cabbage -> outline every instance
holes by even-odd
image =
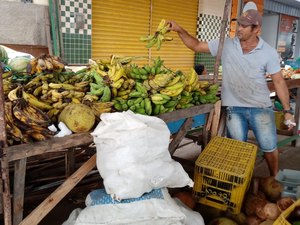
[[[5,49],[5,48],[0,45],[0,61],[6,64],[7,64],[8,59],[8,55]]]
[[[8,65],[9,67],[10,65],[11,70],[17,72],[26,72],[27,65],[30,61],[30,59],[26,57],[18,57],[11,59]]]

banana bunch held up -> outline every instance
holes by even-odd
[[[164,36],[169,32],[169,24],[166,23],[165,19],[162,19],[157,28],[155,33],[153,34],[151,34],[145,37],[141,37],[140,40],[146,42],[147,42],[146,48],[153,48],[151,47],[156,46],[156,50],[160,50],[162,43],[166,41],[172,41],[173,39],[172,37],[168,37]]]

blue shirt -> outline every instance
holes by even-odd
[[[257,107],[262,108],[273,106],[270,97],[270,92],[267,86],[266,78],[266,74],[274,74],[280,71],[280,60],[277,51],[268,44],[260,37],[256,47],[251,51],[247,53],[243,53],[239,40],[236,36],[235,38],[225,38],[221,59],[222,63],[222,88],[221,92],[222,104],[224,106]],[[208,43],[210,51],[213,56],[217,55],[219,40],[213,40]]]

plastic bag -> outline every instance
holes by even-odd
[[[140,197],[143,194],[150,191],[154,188],[193,186],[193,182],[180,164],[172,159],[168,150],[170,138],[170,132],[165,122],[157,117],[147,116],[135,114],[130,110],[125,112],[107,113],[101,114],[101,121],[92,134],[96,145],[97,153],[97,167],[103,180],[105,189],[110,195],[119,200],[123,199]]]

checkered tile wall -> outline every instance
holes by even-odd
[[[200,13],[198,17],[197,24],[197,36],[198,40],[203,41],[210,41],[210,40],[219,38],[221,29],[222,17],[213,15],[204,14]],[[196,53],[195,56],[195,64],[204,64],[208,72],[211,73],[214,71],[215,57],[213,57],[209,54],[205,53]],[[227,25],[226,32],[225,31],[226,36],[229,36],[229,22]]]
[[[64,50],[65,60],[70,64],[86,64],[91,56],[91,44],[92,22],[92,0],[60,0],[61,26],[64,46]]]

